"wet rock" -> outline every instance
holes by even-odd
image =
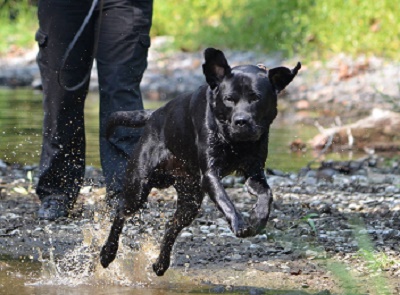
[[[266,294],[266,291],[264,289],[258,288],[250,288],[248,294],[251,295],[259,295]]]
[[[351,210],[356,211],[361,211],[363,209],[363,205],[361,204],[356,203],[353,203],[349,204],[348,208]]]
[[[294,185],[294,181],[287,177],[277,176],[270,176],[266,179],[268,180],[268,184],[273,188],[275,187],[286,186],[290,186]]]
[[[224,177],[221,181],[224,187],[229,188],[233,187],[235,183],[235,178],[232,176],[226,176],[228,177]]]
[[[210,293],[221,294],[226,292],[224,291],[226,291],[224,286],[217,286],[215,287],[214,287],[210,289]]]
[[[390,186],[386,186],[385,189],[385,193],[388,194],[395,194],[400,192],[400,188],[398,186],[392,185],[388,185]]]

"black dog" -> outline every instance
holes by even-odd
[[[173,185],[178,193],[177,209],[172,220],[168,223],[158,259],[153,265],[153,269],[157,275],[162,276],[170,265],[170,256],[173,245],[180,231],[194,220],[200,208],[204,195],[207,194],[225,216],[232,230],[237,237],[247,237],[256,235],[265,227],[270,211],[272,200],[272,192],[267,183],[264,168],[268,152],[269,127],[277,114],[277,94],[291,82],[301,67],[300,62],[293,70],[283,67],[274,68],[268,71],[264,68],[250,65],[235,67],[231,69],[221,51],[210,48],[205,50],[205,61],[203,71],[208,84],[199,88],[196,92],[178,97],[156,111],[118,112],[112,115],[109,126],[111,132],[116,126],[145,127],[140,141],[135,149],[126,171],[126,183],[108,239],[100,253],[101,264],[106,267],[115,259],[118,248],[119,237],[126,218],[139,210],[146,201],[151,188],[165,188]],[[249,193],[258,197],[257,203],[252,210],[248,225],[237,210],[221,184],[221,178],[234,171],[241,173],[247,178],[247,185]]]

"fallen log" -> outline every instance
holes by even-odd
[[[351,124],[326,129],[320,128],[321,133],[317,135],[310,141],[310,145],[315,149],[319,150],[328,148],[334,151],[347,150],[362,150],[370,152],[400,151],[400,114],[392,111],[379,109],[373,109],[370,116]]]

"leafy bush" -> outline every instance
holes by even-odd
[[[175,37],[175,44],[178,48],[191,51],[211,46],[242,50],[254,50],[266,52],[281,51],[287,56],[297,54],[311,58],[328,57],[332,54],[343,52],[351,54],[372,54],[399,59],[400,41],[400,12],[397,1],[387,0],[374,1],[369,0],[234,0],[154,0],[154,10],[152,36],[169,35]],[[0,52],[7,50],[11,44],[22,46],[33,44],[33,34],[37,27],[36,9],[31,0],[1,0],[0,5],[0,37],[3,42],[0,43]]]
[[[0,54],[13,50],[19,47],[29,47],[34,45],[34,33],[38,26],[36,14],[36,8],[33,2],[29,0],[2,0],[0,3],[0,41]]]
[[[182,48],[188,50],[195,50],[210,45],[220,47],[242,49],[253,49],[264,51],[283,51],[287,53],[292,53],[297,50],[305,29],[300,16],[305,14],[309,6],[295,0],[272,1],[258,0],[251,1],[245,0],[230,0],[218,1],[196,0],[183,0],[179,1],[155,1],[155,10],[153,20],[153,35],[171,35],[175,37],[178,45]]]
[[[328,56],[332,53],[345,52],[352,54],[374,54],[398,59],[400,46],[400,12],[397,1],[385,0],[378,1],[366,0],[316,0],[312,1],[300,0],[223,0],[218,1],[196,0],[176,0],[164,1],[156,0],[153,21],[153,35],[174,35],[178,47],[188,50],[194,50],[209,46],[249,50],[254,49],[267,52],[276,51],[282,51],[287,55],[300,54],[316,58]]]

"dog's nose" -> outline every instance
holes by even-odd
[[[248,125],[250,120],[250,117],[245,115],[237,115],[239,116],[235,116],[234,121],[235,126],[240,127],[244,127]]]

